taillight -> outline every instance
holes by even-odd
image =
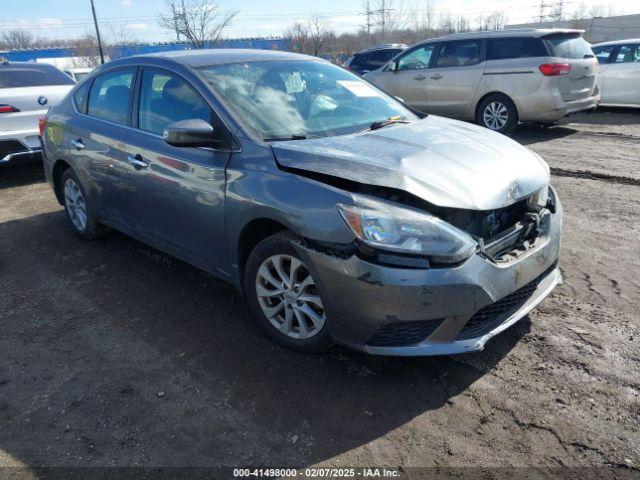
[[[40,135],[41,137],[44,135],[44,131],[46,127],[48,119],[46,116],[45,116],[38,118],[38,123]]]
[[[9,113],[18,112],[21,111],[17,108],[11,105],[4,104],[0,104],[0,113]]]
[[[539,66],[539,71],[545,76],[556,76],[567,75],[572,69],[572,65],[564,63],[552,63],[548,64],[543,64]]]

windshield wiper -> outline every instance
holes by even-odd
[[[407,117],[401,117],[398,116],[394,117],[390,117],[386,119],[373,122],[369,127],[368,130],[375,130],[391,125],[399,123],[409,123],[411,122],[405,118]]]
[[[301,134],[295,134],[288,136],[275,137],[265,138],[264,140],[265,142],[276,141],[299,140],[303,140],[315,138],[320,138],[320,136],[316,135],[300,133]]]

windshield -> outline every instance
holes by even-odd
[[[589,44],[578,34],[555,34],[545,37],[546,42],[550,49],[552,56],[569,59],[582,59],[595,57]]]
[[[263,61],[212,66],[200,69],[204,78],[232,112],[245,124],[249,125],[266,140],[290,138],[294,136],[330,136],[356,132],[370,126],[375,122],[392,119],[418,120],[416,116],[399,102],[351,73],[326,62],[303,60],[299,61]]]

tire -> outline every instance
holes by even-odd
[[[244,289],[249,306],[254,316],[265,333],[279,344],[290,349],[306,353],[318,353],[331,348],[333,342],[328,332],[327,322],[322,300],[324,290],[305,263],[301,260],[291,242],[294,237],[287,232],[280,232],[265,239],[256,246],[250,254],[245,267]],[[292,265],[294,269],[293,282],[289,281]]]
[[[69,167],[61,176],[59,188],[62,193],[65,211],[68,223],[74,232],[79,236],[87,240],[94,240],[104,235],[109,229],[99,224],[93,212],[90,204],[87,200],[86,192],[82,184],[73,170]]]
[[[504,134],[510,133],[517,126],[519,121],[517,109],[512,100],[505,95],[501,94],[492,94],[483,100],[478,107],[476,118],[477,123],[482,126],[498,132]]]

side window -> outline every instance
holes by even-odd
[[[636,45],[622,45],[619,50],[616,58],[614,63],[633,63],[639,61],[639,54],[640,46]]]
[[[596,47],[592,49],[600,65],[601,64],[605,64],[607,63],[612,52],[615,48],[615,45],[611,45],[607,46]]]
[[[523,38],[510,38],[488,39],[487,60],[497,60],[521,58],[542,57],[547,55],[546,49],[541,39],[537,38],[521,37]]]
[[[161,135],[168,124],[186,119],[201,119],[211,124],[212,118],[212,113],[210,108],[193,88],[182,79],[169,73],[151,70],[144,70],[140,90],[139,119],[139,129]]]
[[[430,61],[435,49],[435,44],[429,44],[417,48],[400,57],[398,61],[398,70],[419,70],[429,68]]]
[[[480,63],[481,42],[476,40],[463,41],[447,42],[442,44],[440,48],[436,67],[472,66]]]
[[[89,81],[77,89],[73,95],[73,99],[77,109],[82,113],[86,113],[87,109],[87,102],[89,87]]]
[[[133,77],[133,70],[119,70],[114,72],[106,73],[97,77],[94,81],[89,94],[87,113],[90,115],[124,125],[128,124],[128,110]]]

